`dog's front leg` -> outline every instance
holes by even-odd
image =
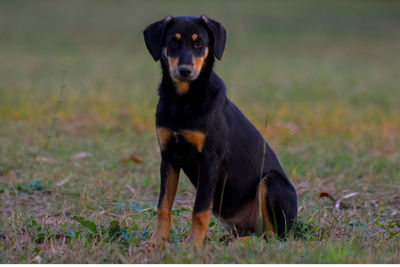
[[[211,155],[203,155],[203,156],[198,165],[199,171],[198,183],[196,195],[195,202],[192,214],[192,224],[190,232],[186,242],[193,243],[197,246],[201,246],[205,237],[209,224],[212,206],[212,202],[215,188],[216,184],[216,176],[217,178],[216,169],[216,157]]]
[[[156,229],[149,242],[148,243],[148,247],[153,247],[157,244],[164,240],[168,239],[170,223],[170,215],[178,184],[179,178],[179,173],[180,169],[174,166],[166,159],[162,156],[160,171],[161,181],[161,186],[158,205],[157,218],[157,224]]]

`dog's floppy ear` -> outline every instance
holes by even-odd
[[[220,60],[222,57],[223,52],[225,47],[226,39],[226,32],[224,27],[218,22],[207,17],[203,15],[202,14],[201,18],[210,32],[211,32],[213,41],[213,45],[212,50],[215,57]]]
[[[161,20],[147,26],[143,33],[144,35],[145,42],[148,50],[156,62],[160,59],[161,55],[162,45],[164,34],[166,27],[173,17],[169,16],[168,16]]]

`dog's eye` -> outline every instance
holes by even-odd
[[[194,44],[194,47],[196,48],[200,48],[204,45],[203,44],[201,41],[196,41]]]

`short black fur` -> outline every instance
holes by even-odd
[[[280,165],[276,156],[259,132],[233,103],[227,98],[225,85],[213,70],[214,58],[221,59],[225,45],[226,33],[221,24],[204,16],[199,17],[168,17],[149,26],[144,32],[146,44],[155,61],[161,59],[162,79],[159,89],[159,99],[156,112],[156,129],[164,129],[168,134],[159,137],[161,149],[161,187],[159,209],[164,198],[167,177],[166,164],[170,164],[176,170],[183,170],[197,190],[193,211],[194,215],[209,209],[230,229],[235,229],[234,218],[245,211],[246,207],[256,199],[259,186],[264,183],[267,193],[263,200],[267,206],[268,215],[276,233],[282,237],[291,230],[293,222],[297,215],[297,201],[296,192]],[[207,35],[201,51],[205,57],[200,73],[196,79],[192,80],[179,79],[171,74],[170,60],[178,60],[191,55],[195,59],[193,47],[189,47],[193,42],[187,36],[194,39],[193,32],[200,36]],[[181,132],[185,130],[200,132],[206,136],[202,144],[200,139],[192,142]],[[186,83],[189,88],[184,94],[176,90],[180,83]],[[253,232],[255,225],[249,225],[241,235]],[[171,48],[165,40],[171,40]],[[169,58],[171,53],[175,56]]]

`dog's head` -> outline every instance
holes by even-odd
[[[226,39],[226,34],[225,30],[220,23],[205,16],[197,17],[173,17],[169,16],[161,20],[156,22],[148,26],[144,31],[144,37],[147,48],[156,62],[163,57],[168,65],[171,78],[176,82],[181,83],[189,83],[197,79],[200,74],[207,57],[211,55],[215,56],[217,59],[221,59],[224,50]]]

